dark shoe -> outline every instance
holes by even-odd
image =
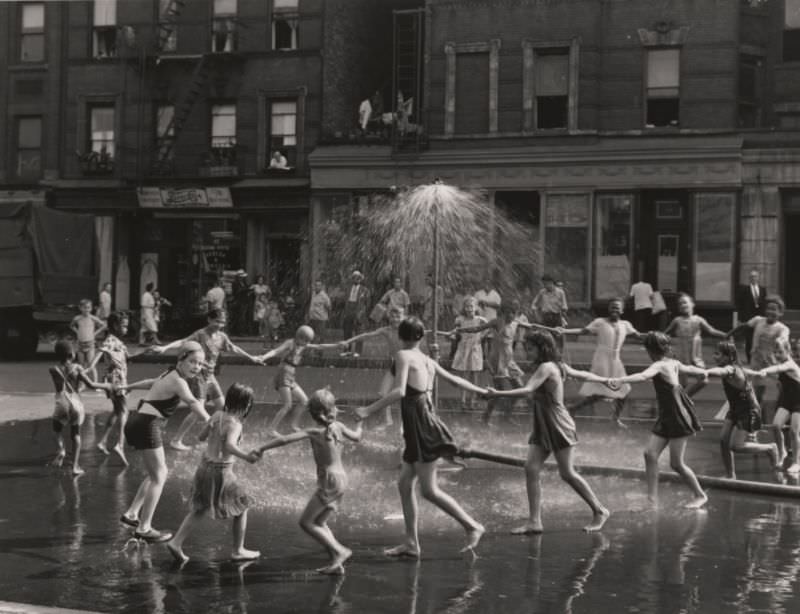
[[[146,532],[135,531],[134,536],[138,539],[151,543],[159,543],[169,541],[173,536],[172,532],[160,531],[152,528]]]
[[[140,523],[138,519],[133,519],[129,518],[123,514],[123,515],[120,516],[119,521],[124,524],[131,527],[138,527]]]

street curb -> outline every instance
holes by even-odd
[[[100,612],[85,610],[68,609],[64,608],[43,606],[37,605],[12,602],[0,601],[0,614],[101,614]]]

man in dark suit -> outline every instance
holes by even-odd
[[[740,286],[739,293],[737,297],[737,305],[738,317],[740,322],[746,322],[755,316],[764,315],[766,292],[766,288],[759,283],[760,279],[760,273],[756,270],[752,270],[749,275],[749,284]],[[748,328],[745,334],[745,352],[749,363],[752,345],[753,335],[753,328]]]
[[[366,322],[368,305],[370,300],[371,293],[363,284],[364,276],[357,270],[351,274],[352,284],[347,292],[343,318],[343,329],[345,340],[364,332]],[[363,342],[357,340],[346,354],[361,355],[363,348]]]

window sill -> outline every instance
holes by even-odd
[[[49,64],[46,62],[19,62],[8,66],[8,71],[11,72],[46,71],[49,70]]]
[[[235,177],[239,176],[239,170],[237,166],[203,166],[198,168],[198,175],[202,177]]]

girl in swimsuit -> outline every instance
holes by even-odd
[[[197,521],[206,515],[216,519],[233,518],[233,548],[231,558],[236,561],[254,560],[260,556],[260,551],[245,549],[244,542],[248,509],[254,501],[237,482],[232,469],[236,456],[252,464],[260,458],[257,452],[246,453],[239,447],[242,433],[242,422],[250,413],[253,403],[253,389],[234,382],[225,395],[224,411],[216,412],[200,433],[200,441],[208,439],[208,445],[194,478],[190,500],[192,509],[185,517],[177,533],[166,545],[173,557],[182,564],[190,559],[182,550],[182,544]]]
[[[800,368],[791,355],[790,341],[786,338],[782,338],[776,343],[775,358],[779,361],[776,365],[761,369],[760,376],[777,375],[780,387],[780,395],[777,403],[777,407],[771,427],[772,433],[779,450],[779,463],[781,467],[787,454],[783,437],[782,428],[789,422],[792,441],[792,462],[785,472],[793,474],[800,473]]]
[[[119,519],[122,523],[135,528],[134,536],[149,542],[162,542],[171,539],[171,533],[154,529],[151,523],[167,477],[167,469],[164,452],[162,430],[167,418],[174,414],[178,406],[183,402],[205,422],[210,419],[201,401],[193,395],[186,380],[197,376],[204,364],[205,354],[199,343],[189,341],[181,347],[176,366],[155,379],[149,379],[122,386],[118,390],[149,389],[136,411],[132,412],[125,426],[125,436],[129,444],[142,453],[147,474],[128,509]]]
[[[352,556],[352,551],[340,543],[334,536],[327,523],[331,515],[337,508],[347,486],[347,477],[341,461],[341,447],[345,438],[355,442],[360,441],[362,436],[362,424],[358,425],[356,429],[351,429],[336,420],[338,412],[333,394],[327,389],[321,389],[313,393],[307,404],[308,410],[318,426],[287,435],[274,438],[259,448],[258,453],[306,439],[310,442],[317,469],[317,490],[308,503],[300,518],[300,526],[310,536],[327,549],[330,556],[330,564],[316,570],[322,574],[339,575],[344,573],[343,564]]]
[[[401,322],[397,332],[404,348],[396,353],[394,363],[394,387],[387,395],[368,406],[355,409],[356,415],[362,419],[400,400],[403,438],[405,443],[402,467],[398,483],[405,522],[405,539],[403,544],[385,551],[388,556],[420,558],[416,490],[416,482],[420,482],[421,492],[424,497],[460,523],[466,532],[467,541],[462,551],[473,551],[485,531],[484,527],[463,510],[455,500],[439,488],[435,461],[442,457],[451,457],[457,453],[458,449],[449,430],[435,413],[431,393],[437,375],[455,385],[485,395],[486,390],[450,373],[420,351],[419,345],[424,335],[424,328],[419,318],[409,317]]]

